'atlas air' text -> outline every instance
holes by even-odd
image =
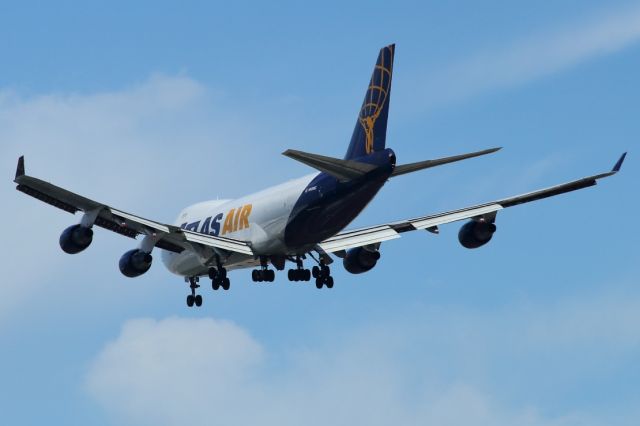
[[[220,213],[214,216],[210,216],[203,220],[199,220],[191,223],[183,223],[180,227],[186,230],[214,236],[221,236],[230,233],[249,228],[250,224],[250,216],[252,209],[252,204],[248,204],[238,208],[230,209],[226,214]]]

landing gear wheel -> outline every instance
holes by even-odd
[[[325,283],[328,289],[329,288],[333,288],[334,282],[334,281],[333,277],[329,276],[328,276]]]
[[[229,278],[224,278],[221,283],[222,288],[226,291],[229,290],[230,286],[230,282]]]
[[[259,269],[252,270],[252,280],[255,282],[273,282],[275,279],[275,271],[270,269],[269,268],[268,257],[264,256],[260,256],[260,265]]]
[[[197,298],[199,297],[200,302],[200,304],[202,300],[201,296],[197,296],[196,297],[195,291],[196,293],[196,289],[200,287],[199,283],[198,285],[199,277],[197,276],[193,277],[189,277],[185,279],[189,282],[189,286],[191,293],[187,297],[186,301],[188,306],[191,307],[195,304],[197,304]],[[196,305],[199,306],[201,305]]]
[[[212,288],[214,291],[219,289],[220,287],[220,283],[218,279],[214,279],[212,282]]]
[[[199,307],[202,305],[202,296],[200,295],[196,295],[194,299],[195,303],[196,306]]]
[[[319,276],[320,272],[320,268],[317,266],[313,266],[311,272],[313,278],[317,278]]]
[[[321,289],[323,286],[323,281],[321,277],[317,277],[316,280],[316,288]]]
[[[288,272],[288,277],[289,281],[309,281],[311,277],[311,273],[312,272],[307,269],[290,269]]]
[[[218,271],[214,268],[213,267],[208,269],[208,275],[211,280],[215,280],[216,279],[218,275]]]

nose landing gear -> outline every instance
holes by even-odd
[[[197,277],[190,277],[186,279],[188,280],[191,293],[187,296],[186,303],[187,301],[187,306],[192,307],[194,306],[199,307],[202,305],[202,295],[195,295],[195,290],[201,286],[198,284],[199,278]]]

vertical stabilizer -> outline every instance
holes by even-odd
[[[362,157],[385,148],[387,121],[390,98],[395,45],[392,44],[381,49],[378,56],[355,127],[345,159],[352,159]]]

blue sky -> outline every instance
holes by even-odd
[[[636,425],[640,419],[640,263],[636,156],[639,146],[640,2],[565,1],[541,2],[337,2],[307,3],[113,2],[25,2],[0,4],[0,158],[7,182],[2,188],[5,251],[1,261],[4,274],[0,302],[0,418],[3,424],[263,424],[606,425]],[[393,41],[397,46],[387,143],[403,163],[497,146],[505,147],[498,154],[393,179],[353,226],[368,225],[446,210],[532,190],[609,169],[624,150],[631,152],[621,174],[590,189],[500,212],[493,242],[479,250],[467,251],[457,243],[457,223],[442,228],[440,236],[419,232],[382,245],[382,262],[367,275],[353,276],[335,267],[336,288],[322,291],[278,277],[272,285],[253,285],[247,271],[232,273],[232,290],[220,295],[203,286],[204,306],[196,311],[185,306],[186,285],[157,262],[149,273],[133,281],[122,276],[116,266],[120,255],[134,246],[132,241],[99,229],[89,250],[72,257],[60,251],[57,240],[62,229],[79,220],[16,192],[11,181],[18,155],[26,154],[27,172],[124,210],[171,223],[183,206],[206,199],[237,196],[310,172],[307,168],[280,155],[287,147],[336,156],[344,154],[378,48]]]

